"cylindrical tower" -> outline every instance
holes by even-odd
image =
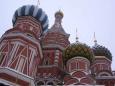
[[[55,14],[55,20],[54,25],[50,28],[52,29],[49,29],[42,40],[43,54],[44,52],[43,56],[44,54],[44,59],[43,64],[46,64],[46,66],[48,62],[49,65],[54,65],[54,64],[58,66],[62,67],[63,62],[62,59],[62,53],[63,49],[65,49],[70,43],[68,39],[69,39],[69,34],[66,33],[63,28],[61,22],[62,22],[63,14],[61,11],[57,11]]]
[[[63,49],[65,49],[70,43],[68,39],[69,38],[69,34],[66,33],[63,28],[61,22],[62,22],[63,14],[61,11],[59,11],[55,13],[55,20],[54,25],[44,34],[44,38],[43,36],[42,39],[41,44],[42,42],[43,57],[41,65],[38,66],[38,68],[37,77],[35,83],[36,81],[36,86],[39,85],[57,85],[62,84],[63,80],[63,64],[62,53]]]
[[[112,74],[111,69],[111,65],[112,57],[111,53],[108,49],[103,46],[100,45],[96,43],[92,48],[95,56],[95,58],[94,62],[92,66],[92,73],[96,76],[111,76]]]
[[[67,47],[64,51],[63,56],[64,62],[66,66],[66,69],[68,73],[66,77],[65,75],[64,81],[66,85],[72,85],[70,84],[79,85],[94,84],[94,80],[93,79],[90,75],[91,74],[90,71],[90,65],[92,64],[94,57],[93,53],[90,47],[85,44],[81,43],[77,41],[77,43],[72,44]]]
[[[47,30],[48,26],[48,18],[44,11],[40,8],[37,7],[39,6],[29,5],[25,5],[16,10],[15,12],[12,20],[13,24],[13,28],[5,32],[5,33],[2,37],[0,41],[0,66],[3,67],[8,67],[18,71],[22,73],[33,77],[36,72],[36,67],[40,62],[40,61],[43,57],[41,48],[40,39],[40,38],[45,31]]]

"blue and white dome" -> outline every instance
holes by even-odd
[[[16,10],[14,14],[12,21],[14,26],[16,21],[19,16],[32,16],[33,17],[40,22],[41,22],[42,28],[43,26],[43,30],[44,32],[47,28],[48,30],[48,17],[42,9],[37,6],[31,5],[25,5],[21,7]]]

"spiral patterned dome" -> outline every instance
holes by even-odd
[[[93,61],[94,55],[92,50],[88,45],[81,43],[77,42],[79,43],[74,43],[70,45],[64,50],[63,55],[64,62],[68,62],[66,61],[72,58],[79,56],[86,58],[91,62]]]
[[[103,46],[96,44],[92,47],[95,57],[96,56],[104,56],[108,58],[110,60],[112,60],[112,55],[110,51],[106,48]]]
[[[21,7],[16,10],[14,14],[12,21],[14,26],[16,22],[16,21],[19,16],[32,16],[33,17],[40,22],[41,22],[42,28],[43,26],[43,30],[44,32],[47,28],[48,30],[48,18],[44,11],[40,8],[37,7],[39,6],[29,5],[25,5]]]

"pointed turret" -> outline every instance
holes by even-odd
[[[95,47],[97,44],[97,39],[96,41],[95,31],[94,34],[94,39]]]
[[[68,39],[69,38],[69,34],[66,33],[63,28],[61,24],[63,16],[63,13],[60,11],[59,11],[55,13],[55,21],[52,27],[45,33],[44,32],[44,37],[41,38],[42,45],[43,57],[42,61],[40,65],[39,67],[38,65],[37,73],[40,74],[40,78],[42,76],[43,78],[41,79],[45,81],[44,82],[48,81],[47,85],[56,85],[58,83],[63,83],[62,76],[64,76],[63,73],[63,64],[62,53],[63,51],[70,43]],[[38,80],[42,81],[39,78],[38,76]],[[47,80],[52,80],[52,82],[50,81]],[[45,78],[43,77],[46,76]]]
[[[79,39],[77,29],[76,30],[76,43],[80,41],[77,39]]]
[[[62,52],[70,43],[68,39],[69,39],[69,34],[67,34],[64,30],[62,26],[62,22],[63,14],[61,11],[57,11],[55,14],[55,21],[52,27],[50,27],[52,28],[48,30],[47,33],[45,33],[44,37],[42,39],[42,46],[43,50],[44,60],[48,58],[49,58],[49,62],[50,61],[49,63],[50,65],[55,64],[61,67],[62,67],[63,62],[62,59]],[[54,55],[54,56],[52,59],[51,56]],[[54,61],[51,60],[55,59],[54,60]],[[49,57],[48,56],[49,54]]]
[[[57,32],[62,34],[66,36],[67,37],[69,37],[69,33],[68,35],[64,30],[62,26],[62,21],[64,14],[63,16],[63,12],[61,12],[60,10],[56,12],[55,15],[55,20],[54,24],[49,31],[50,32]]]
[[[92,73],[98,76],[111,76],[112,75],[111,70],[111,66],[112,56],[110,51],[104,46],[98,44],[96,39],[95,32],[94,35],[94,46],[92,48],[93,52],[95,56],[95,59],[92,66]]]
[[[43,45],[48,46],[50,45],[51,47],[52,44],[56,46],[55,47],[57,46],[63,49],[63,48],[67,47],[70,43],[68,39],[69,38],[69,34],[67,34],[64,30],[62,26],[62,20],[64,15],[63,14],[60,10],[56,12],[55,15],[55,21],[52,27],[51,26],[51,30],[50,28],[43,39]],[[52,47],[54,47],[53,45]]]

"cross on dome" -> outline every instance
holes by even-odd
[[[37,0],[37,6],[41,5],[40,4],[40,0]]]
[[[77,40],[79,39],[78,36],[77,27],[76,30],[76,43],[80,41]]]
[[[94,34],[94,42],[96,46],[97,44],[97,39],[96,41],[95,31]]]

